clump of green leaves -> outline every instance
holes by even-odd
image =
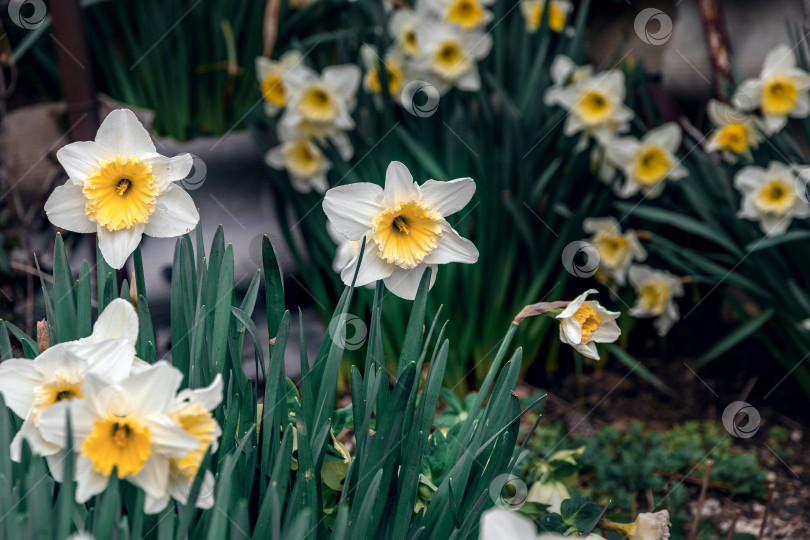
[[[526,412],[513,392],[523,363],[520,348],[507,357],[517,326],[512,323],[497,350],[481,390],[467,406],[467,415],[444,433],[433,427],[450,346],[436,318],[425,319],[430,271],[425,272],[404,331],[402,350],[389,373],[382,343],[383,287],[378,285],[372,308],[364,370],[351,368],[351,407],[335,410],[335,378],[343,351],[340,336],[354,289],[346,287],[331,318],[330,329],[311,365],[301,330],[301,382],[296,385],[286,376],[284,354],[289,337],[291,314],[285,310],[280,266],[267,236],[262,243],[263,270],[256,272],[241,301],[234,290],[234,254],[220,227],[206,255],[199,227],[195,248],[188,234],[177,240],[172,275],[172,361],[185,375],[184,387],[206,386],[218,373],[225,379],[225,400],[213,412],[223,431],[218,451],[206,457],[185,506],[173,501],[158,515],[143,514],[144,492],[113,478],[106,491],[85,504],[74,503],[73,452],[68,450],[64,481],[58,485],[47,471],[44,460],[25,450],[22,464],[11,463],[8,452],[0,452],[0,526],[3,537],[62,538],[77,530],[91,531],[96,538],[223,538],[229,535],[268,538],[408,538],[427,533],[439,537],[476,538],[481,513],[494,504],[491,485],[512,470],[520,417]],[[53,286],[42,280],[52,344],[88,336],[92,327],[91,287],[86,260],[77,279],[71,272],[60,236],[56,238]],[[138,356],[149,362],[156,361],[154,334],[148,306],[140,251],[134,253],[139,322]],[[116,288],[115,273],[98,257],[97,303],[100,310],[116,296],[131,297],[129,284]],[[36,342],[9,323],[0,322],[0,359],[13,357],[11,335],[30,359],[38,354]],[[263,282],[269,334],[274,337],[267,362],[251,315]],[[214,508],[200,511],[193,506],[202,486],[203,471],[211,469],[216,477]],[[263,389],[242,370],[242,352],[246,335],[252,338],[257,369],[263,376]],[[7,448],[22,420],[0,406],[0,448]],[[337,438],[353,430],[353,454]]]

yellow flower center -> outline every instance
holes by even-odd
[[[385,65],[386,76],[388,85],[389,95],[394,96],[398,95],[401,90],[401,77],[402,73],[400,67],[394,63],[386,62]],[[378,69],[375,67],[368,70],[367,77],[367,84],[370,90],[374,93],[380,93],[382,87],[379,77]]]
[[[593,333],[598,327],[601,322],[601,318],[595,308],[584,302],[581,307],[573,314],[574,319],[576,320],[581,329],[582,339],[582,343],[584,343],[590,339]]]
[[[83,395],[81,391],[82,380],[62,373],[57,373],[51,381],[37,387],[34,392],[34,400],[31,408],[33,423],[38,426],[40,415],[47,409],[54,404],[67,399],[75,398],[82,399]]]
[[[746,151],[748,147],[748,140],[746,126],[742,124],[730,124],[719,128],[717,139],[718,144],[723,148],[730,150],[735,153],[740,154]]]
[[[597,88],[588,88],[581,93],[575,108],[577,115],[583,123],[589,126],[593,126],[601,124],[609,120],[613,112],[613,107],[609,98],[605,92]]]
[[[626,256],[627,248],[627,240],[621,234],[613,233],[599,233],[593,241],[599,254],[601,260],[607,267],[614,268],[620,266]]]
[[[286,100],[285,89],[282,80],[282,76],[280,72],[276,72],[269,75],[262,81],[261,86],[262,95],[265,100],[280,108],[285,106]]]
[[[639,305],[645,311],[655,316],[660,315],[665,311],[667,304],[670,300],[671,294],[669,287],[664,283],[659,281],[647,281],[639,286]]]
[[[463,46],[460,42],[454,39],[448,39],[441,43],[436,51],[433,62],[433,68],[438,74],[447,79],[455,79],[467,72],[471,65],[471,59],[465,54]]]
[[[191,405],[175,415],[174,420],[179,423],[185,432],[195,437],[199,442],[199,446],[182,459],[174,459],[173,464],[188,480],[192,480],[196,475],[208,449],[215,441],[215,436],[217,425],[210,412],[198,405]]]
[[[762,211],[780,215],[785,215],[791,212],[795,206],[796,196],[792,188],[792,184],[781,178],[773,178],[768,180],[762,185],[755,198],[756,206]]]
[[[789,113],[796,107],[800,93],[793,81],[787,78],[778,76],[773,76],[766,80],[764,84],[762,100],[762,110],[767,114],[781,115]]]
[[[401,44],[402,48],[406,55],[410,57],[418,55],[419,51],[417,36],[415,30],[411,28],[404,32],[401,40]]]
[[[322,155],[315,145],[310,141],[306,139],[298,139],[284,149],[287,167],[290,172],[296,176],[305,178],[314,176],[320,169]]]
[[[478,0],[455,0],[450,6],[446,14],[446,20],[450,23],[456,24],[465,30],[470,30],[474,29],[480,25],[484,17],[484,11]]]
[[[102,163],[85,182],[82,192],[88,200],[84,209],[88,218],[111,231],[127,229],[137,224],[146,223],[153,212],[159,189],[150,164],[131,158],[116,157],[115,161]]]
[[[666,177],[670,170],[672,165],[669,153],[661,147],[654,146],[643,148],[636,158],[634,166],[634,175],[638,182],[644,185],[649,186],[654,185]]]
[[[122,479],[127,475],[134,475],[140,472],[151,453],[150,445],[151,435],[148,427],[142,426],[135,420],[116,417],[110,417],[104,420],[97,420],[91,433],[83,442],[81,450],[82,454],[90,459],[95,470],[107,476],[111,475],[113,468],[116,468],[118,477]]]
[[[435,249],[442,232],[440,223],[441,215],[420,201],[410,201],[401,203],[393,207],[387,208],[378,214],[372,221],[372,237],[379,249],[379,256],[388,263],[392,263],[407,269],[417,267]]]
[[[338,105],[331,89],[322,84],[316,83],[306,88],[303,92],[300,101],[300,109],[306,119],[315,122],[330,122],[334,120],[338,113]]]
[[[532,1],[528,10],[528,25],[531,32],[537,31],[541,24],[545,6],[545,0]],[[558,33],[564,29],[566,18],[566,13],[555,2],[551,2],[548,23],[551,30]]]

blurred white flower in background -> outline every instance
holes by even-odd
[[[802,219],[810,217],[810,205],[798,192],[799,188],[806,193],[810,169],[797,175],[790,166],[775,161],[770,163],[767,169],[753,166],[743,168],[736,173],[733,184],[742,194],[741,207],[737,215],[741,218],[758,221],[763,232],[769,237],[781,235],[786,231],[793,218]]]
[[[493,5],[495,0],[420,0],[417,6],[417,10],[425,10],[433,13],[444,22],[458,26],[461,30],[468,31],[479,29],[492,21],[493,15],[486,7]]]
[[[388,93],[395,102],[399,103],[404,85],[411,80],[408,68],[407,60],[400,49],[393,47],[387,51],[384,58],[380,58],[375,47],[365,44],[361,48],[361,58],[366,68],[366,72],[363,82],[364,89],[370,94],[380,94],[382,90],[382,79],[379,72],[379,66],[381,62],[385,70],[385,78],[387,82]]]
[[[587,79],[593,75],[593,68],[589,65],[579,66],[575,64],[571,58],[561,54],[556,56],[552,62],[550,69],[550,75],[552,80],[552,84],[548,86],[544,95],[544,103],[549,106],[561,104],[560,97],[560,93],[573,84]]]
[[[806,118],[810,112],[810,98],[806,92],[810,87],[810,74],[797,67],[796,57],[792,49],[786,45],[779,45],[767,54],[759,78],[746,79],[736,91],[732,99],[732,104],[738,109],[745,111],[760,109],[762,113],[765,127],[770,134],[778,132],[786,125],[788,117],[795,118]]]
[[[389,21],[388,30],[389,34],[393,37],[395,44],[400,50],[406,58],[412,58],[418,55],[420,51],[416,28],[420,21],[420,16],[415,11],[407,9],[399,9],[394,12]]]
[[[264,57],[257,57],[255,61],[255,68],[260,87],[266,114],[273,116],[287,105],[287,94],[283,80],[284,74],[302,65],[302,58],[299,52],[293,50],[285,53],[277,62]]]
[[[398,296],[407,299],[414,299],[421,277],[428,265],[432,266],[431,288],[437,273],[436,265],[454,262],[473,263],[478,260],[478,250],[470,241],[461,237],[444,218],[465,207],[475,193],[475,183],[470,177],[444,182],[429,180],[421,185],[416,184],[407,168],[402,163],[394,161],[387,168],[384,188],[372,183],[358,183],[332,188],[327,192],[323,202],[324,211],[337,232],[350,241],[361,241],[365,236],[366,244],[356,283],[360,286],[382,279],[389,290]],[[355,257],[340,273],[344,283],[351,284],[359,257]]]
[[[419,53],[414,59],[413,64],[415,69],[442,94],[454,87],[464,91],[477,91],[480,87],[480,78],[477,62],[488,55],[492,46],[492,39],[490,35],[479,31],[466,32],[453,25],[425,18],[416,28],[419,47]]]
[[[547,5],[549,6],[548,25],[551,30],[558,33],[564,30],[569,15],[573,10],[573,4],[568,0],[520,0],[520,6],[521,12],[525,20],[527,30],[531,33],[536,32],[540,27],[543,15]]]
[[[634,287],[637,296],[635,305],[629,312],[631,316],[641,318],[655,317],[654,326],[659,334],[664,337],[680,316],[679,309],[674,299],[683,296],[684,292],[682,281],[677,277],[664,270],[655,270],[645,265],[632,265],[629,270],[629,282]]]
[[[327,179],[327,174],[330,168],[331,164],[318,145],[311,139],[304,136],[299,136],[286,140],[282,139],[281,145],[270,150],[265,156],[266,163],[275,169],[287,171],[294,189],[301,193],[308,193],[313,190],[319,193],[325,193],[329,186]]]
[[[593,235],[588,242],[595,247],[599,255],[599,270],[604,271],[611,280],[620,286],[625,284],[628,270],[633,261],[643,262],[648,255],[639,242],[635,231],[629,229],[623,233],[621,228],[615,218],[611,217],[603,218],[588,218],[583,221],[583,230]]]
[[[119,109],[110,113],[101,124],[94,141],[85,141],[68,144],[57,152],[57,158],[70,178],[64,185],[56,188],[45,204],[45,210],[51,223],[66,230],[83,233],[97,233],[99,249],[110,267],[120,269],[138,245],[143,234],[160,238],[180,236],[195,228],[200,219],[193,199],[175,182],[185,179],[194,164],[190,153],[170,158],[158,154],[151,137],[131,110]]]
[[[726,104],[713,99],[707,104],[707,113],[710,120],[716,128],[710,135],[705,147],[707,152],[720,151],[723,159],[730,163],[736,163],[738,156],[743,156],[750,160],[752,157],[751,150],[757,148],[763,138],[756,126],[756,120],[752,117],[734,109]]]
[[[603,144],[618,133],[626,132],[629,127],[629,122],[634,116],[634,112],[623,104],[626,90],[624,73],[619,68],[605,72],[599,73],[575,82],[556,94],[554,100],[568,111],[563,133],[569,136],[582,132],[586,135],[593,137]]]
[[[607,156],[624,172],[624,184],[616,184],[616,192],[619,197],[626,198],[634,195],[641,191],[646,197],[655,198],[663,191],[666,179],[677,180],[686,176],[688,171],[679,164],[675,153],[680,145],[682,136],[681,128],[676,123],[668,123],[648,131],[640,140],[633,137],[624,137],[611,140],[607,145]]]

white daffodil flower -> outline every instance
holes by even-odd
[[[130,110],[120,109],[110,113],[101,124],[94,141],[85,141],[68,144],[57,152],[57,158],[70,179],[63,185],[55,189],[45,204],[45,211],[52,224],[67,230],[84,233],[96,232],[101,253],[110,266],[119,270],[138,245],[143,234],[159,238],[179,236],[193,229],[199,221],[199,215],[192,199],[176,182],[187,176],[193,164],[191,154],[184,154],[171,158],[158,154],[149,134]]]
[[[83,399],[58,402],[43,413],[40,419],[40,429],[44,439],[63,448],[68,444],[65,417],[69,411],[77,455],[75,475],[77,483],[75,498],[78,503],[84,503],[91,497],[104,491],[114,469],[120,479],[126,479],[142,489],[149,498],[164,500],[169,486],[169,467],[171,458],[183,459],[200,445],[199,439],[187,432],[171,418],[169,411],[183,377],[182,372],[162,361],[147,369],[116,382],[111,381],[95,373],[88,373],[81,388]],[[155,513],[163,508],[150,507],[144,509]]]
[[[629,122],[634,116],[633,111],[623,104],[626,90],[624,73],[620,69],[615,69],[593,75],[572,84],[557,94],[555,101],[568,111],[563,133],[569,136],[582,132],[595,138],[603,144],[612,137],[629,129]]]
[[[415,11],[408,9],[399,9],[394,12],[389,21],[388,29],[389,33],[393,38],[397,47],[398,47],[405,57],[410,59],[416,57],[420,51],[416,28],[420,21],[420,15]]]
[[[216,452],[221,429],[211,413],[222,401],[223,393],[222,375],[217,374],[214,380],[208,387],[197,389],[186,389],[179,392],[174,401],[167,409],[167,414],[189,435],[193,436],[198,442],[198,446],[182,458],[172,458],[169,464],[168,492],[161,498],[146,497],[145,506],[147,513],[156,513],[166,506],[170,496],[182,504],[186,504],[194,482],[207,451]],[[209,470],[205,474],[195,507],[205,509],[212,508],[214,501],[214,476]]]
[[[654,326],[661,336],[666,335],[670,329],[679,319],[679,308],[673,299],[683,296],[684,292],[683,285],[679,278],[664,270],[655,270],[645,265],[631,265],[628,275],[630,284],[634,287],[637,297],[635,304],[629,313],[632,317],[642,318],[655,317]]]
[[[550,69],[550,75],[553,83],[547,89],[544,95],[544,102],[547,106],[560,105],[561,103],[560,93],[573,84],[587,79],[593,75],[593,68],[589,65],[581,66],[577,66],[570,57],[562,54],[556,56],[552,62]]]
[[[336,273],[340,274],[345,267],[358,255],[361,243],[361,241],[355,240],[349,240],[344,236],[336,231],[332,223],[328,221],[326,225],[327,232],[332,240],[334,241],[337,247],[336,253],[333,262],[333,269]]]
[[[384,188],[372,183],[359,183],[332,188],[325,195],[323,207],[329,220],[337,231],[351,241],[366,239],[365,249],[355,285],[360,286],[382,279],[389,290],[401,298],[414,299],[423,272],[428,265],[432,265],[431,287],[436,275],[436,265],[454,262],[475,263],[478,259],[478,250],[470,241],[461,237],[446,221],[446,217],[464,208],[474,194],[475,184],[471,178],[461,178],[446,182],[430,180],[421,185],[416,184],[407,168],[401,162],[393,161],[387,169]],[[355,257],[341,272],[342,281],[349,285],[352,281],[359,257]]]
[[[633,261],[644,261],[648,255],[639,242],[635,231],[629,230],[623,233],[621,228],[615,218],[610,217],[602,218],[588,218],[583,221],[583,230],[593,235],[588,242],[594,246],[600,257],[599,269],[605,271],[612,281],[621,286],[625,285],[628,270]]]
[[[445,23],[453,24],[465,31],[470,31],[480,29],[490,22],[493,18],[493,14],[486,8],[493,4],[495,0],[420,0],[418,8],[436,16]]]
[[[83,398],[81,388],[86,374],[90,372],[101,373],[113,380],[123,379],[145,362],[135,359],[135,342],[138,332],[138,320],[133,307],[125,299],[115,299],[101,314],[94,326],[92,335],[81,340],[61,343],[48,348],[33,360],[23,358],[6,360],[0,364],[0,391],[8,407],[18,416],[24,420],[23,425],[12,441],[9,451],[13,461],[21,460],[22,444],[24,439],[36,454],[47,457],[49,464],[59,461],[60,447],[45,440],[40,433],[39,422],[42,415],[49,407],[62,401]]]
[[[264,57],[257,57],[255,61],[255,69],[260,88],[266,114],[273,116],[287,105],[287,94],[283,80],[284,74],[302,66],[302,57],[298,51],[287,51],[277,62]]]
[[[480,528],[480,540],[502,540],[506,539],[523,540],[567,540],[571,538],[560,534],[548,533],[538,534],[536,524],[527,517],[516,511],[500,507],[495,507],[486,511],[481,515]],[[589,534],[585,540],[605,540],[604,538],[595,534]]]
[[[454,86],[462,91],[477,91],[480,87],[480,78],[477,62],[488,55],[492,46],[492,39],[490,35],[479,31],[466,32],[453,25],[432,20],[423,20],[416,29],[419,43],[420,53],[414,60],[414,68],[424,75],[425,80],[434,86],[442,95]]]
[[[283,74],[283,81],[288,101],[285,112],[281,119],[281,124],[285,129],[299,130],[310,137],[326,137],[335,130],[352,130],[355,125],[351,116],[356,104],[356,95],[362,76],[360,68],[352,64],[326,67],[320,76],[314,70],[302,65]]]
[[[625,534],[629,540],[666,540],[670,538],[670,528],[669,514],[667,510],[663,510],[653,513],[642,513],[638,515],[633,523],[625,524],[612,524],[618,532]]]
[[[615,342],[621,334],[616,319],[620,316],[620,312],[612,312],[605,309],[598,301],[585,299],[589,294],[596,293],[596,289],[590,289],[580,295],[569,304],[556,318],[560,320],[560,340],[564,343],[569,344],[584,356],[597,360],[600,358],[595,343],[608,343]]]
[[[682,135],[680,127],[674,123],[667,123],[646,133],[641,140],[631,137],[624,137],[611,140],[607,145],[607,155],[623,172],[625,177],[623,185],[616,185],[617,195],[623,198],[631,197],[640,191],[647,197],[654,198],[663,191],[666,179],[677,180],[686,176],[688,171],[679,164],[675,153],[680,145]]]
[[[365,44],[361,48],[361,57],[366,69],[366,73],[363,82],[364,89],[369,93],[377,95],[382,92],[382,84],[379,71],[379,65],[381,61],[385,70],[385,74],[389,96],[399,104],[404,85],[411,79],[409,73],[407,60],[399,48],[393,47],[387,51],[384,58],[380,58],[375,47]]]
[[[743,219],[758,221],[763,232],[768,237],[781,235],[786,231],[793,218],[800,219],[810,217],[810,205],[798,192],[806,192],[809,175],[795,173],[790,166],[775,161],[770,163],[767,169],[753,166],[743,168],[736,173],[733,184],[742,194],[741,206],[737,216]]]
[[[797,67],[796,57],[792,49],[785,45],[780,45],[767,54],[759,78],[746,79],[736,91],[731,101],[735,108],[745,111],[760,109],[763,116],[764,125],[770,135],[777,132],[786,126],[788,116],[794,118],[806,118],[810,112],[810,98],[806,92],[810,87],[810,74]]]
[[[565,28],[568,17],[573,9],[573,4],[567,0],[551,0],[550,2],[546,0],[520,0],[520,6],[521,12],[525,20],[527,31],[534,34],[540,27],[545,9],[547,4],[549,5],[548,25],[551,30],[557,33],[562,32]]]
[[[327,179],[327,174],[331,167],[331,164],[318,145],[310,138],[303,136],[298,136],[282,142],[279,146],[269,150],[265,156],[265,162],[271,167],[278,170],[286,170],[289,175],[293,188],[300,193],[308,193],[313,190],[319,193],[325,193],[329,186]]]
[[[754,118],[736,110],[721,102],[713,99],[708,102],[707,111],[709,119],[716,128],[710,135],[705,148],[707,152],[720,151],[724,160],[730,163],[736,163],[738,156],[745,156],[748,160],[752,159],[751,149],[756,149],[763,138],[758,129]]]

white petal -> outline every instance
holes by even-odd
[[[655,272],[649,266],[643,265],[632,265],[629,270],[628,274],[630,283],[634,288],[638,288],[642,283],[651,277],[655,276]]]
[[[583,303],[584,304],[586,300],[588,295],[592,294],[597,293],[597,289],[589,289],[578,296],[567,305],[566,307],[556,318],[560,319],[564,319],[570,317],[579,310]]]
[[[621,102],[624,100],[625,92],[625,79],[623,71],[619,69],[614,69],[604,73],[600,76],[596,75],[599,86],[603,87],[609,94],[615,98],[617,102]]]
[[[799,96],[797,103],[793,110],[789,113],[790,117],[795,118],[803,118],[807,117],[810,112],[810,95],[804,90]]]
[[[433,180],[428,180],[420,186],[422,194],[422,201],[426,203],[430,208],[438,212],[444,217],[451,215],[461,210],[468,204],[475,192],[476,188],[475,182],[470,178],[460,178],[445,182]]]
[[[114,160],[116,157],[100,145],[92,141],[79,141],[67,145],[58,150],[56,156],[58,160],[67,173],[69,178],[77,184],[82,186],[86,179],[92,175],[95,170],[100,168],[100,162],[108,162]]]
[[[779,236],[785,232],[789,226],[792,220],[790,215],[784,216],[762,215],[760,218],[760,223],[762,231],[769,237]]]
[[[154,413],[161,413],[167,408],[174,398],[183,379],[183,375],[179,370],[163,361],[154,364],[152,368],[132,375],[128,378],[120,382],[121,389],[132,398],[132,413],[137,413],[141,415],[146,415]]]
[[[756,79],[748,79],[739,86],[732,98],[732,104],[737,110],[748,111],[756,109],[760,106],[762,98],[762,85],[760,81]]]
[[[353,64],[344,64],[346,65],[329,66],[322,71],[322,77],[325,82],[337,90],[344,100],[351,101],[354,97],[359,87],[360,82],[362,78],[362,73],[359,67]]]
[[[125,337],[114,339],[107,339],[98,342],[72,343],[65,344],[69,350],[87,362],[87,370],[101,375],[113,382],[121,380],[129,375],[135,355],[135,347],[134,342]]]
[[[583,230],[588,233],[592,234],[598,232],[612,232],[621,233],[621,229],[616,219],[612,217],[604,217],[600,218],[586,218],[583,222]]]
[[[112,268],[119,269],[123,267],[128,257],[137,247],[141,239],[144,229],[144,224],[137,224],[128,229],[123,229],[116,231],[110,231],[105,227],[97,226],[97,236],[100,250],[105,260]]]
[[[273,168],[278,170],[282,170],[286,168],[286,159],[283,152],[283,146],[279,145],[269,150],[265,155],[265,163],[269,166]]]
[[[765,76],[783,72],[795,67],[796,63],[796,59],[792,49],[786,45],[783,44],[776,47],[767,54],[764,61],[761,76]]]
[[[632,165],[635,156],[642,144],[636,139],[631,137],[616,138],[608,143],[606,150],[609,159],[624,170],[628,170]]]
[[[597,350],[596,345],[592,340],[587,342],[578,344],[573,346],[579,353],[588,358],[595,360],[601,360]]]
[[[181,180],[188,176],[194,163],[192,156],[187,153],[172,157],[168,157],[157,154],[142,158],[142,161],[149,163],[152,167],[152,172],[160,187],[161,192],[169,188],[173,182]]]
[[[756,190],[762,185],[765,180],[765,169],[753,166],[749,166],[738,171],[734,178],[734,187],[745,193]]]
[[[187,400],[192,404],[197,404],[210,411],[217,407],[222,400],[223,394],[222,376],[218,373],[215,377],[214,381],[207,387],[196,389],[187,389],[180,392],[177,397],[179,401]]]
[[[407,270],[395,266],[393,273],[388,277],[384,279],[384,283],[387,289],[396,295],[407,300],[414,300],[422,275],[428,266],[424,264],[413,269]],[[436,277],[438,268],[433,265],[430,286],[432,289]]]
[[[65,420],[68,409],[70,412],[72,433],[74,446],[88,436],[93,431],[94,421],[97,416],[86,401],[73,399],[61,401],[47,408],[39,418],[39,432],[45,440],[62,448],[68,445]]]
[[[96,231],[96,224],[90,221],[85,211],[87,200],[82,191],[81,187],[69,181],[63,185],[56,188],[45,203],[44,209],[49,220],[53,225],[70,231],[82,233],[91,233]]]
[[[763,123],[766,130],[768,134],[773,134],[777,133],[783,129],[787,123],[787,115],[773,115],[763,114]]]
[[[476,263],[479,257],[479,253],[475,245],[469,240],[460,236],[447,222],[443,220],[441,225],[442,235],[435,250],[424,259],[425,264],[444,264],[456,262],[470,264]]]
[[[161,512],[168,504],[170,500],[169,493],[165,493],[159,497],[154,497],[148,494],[145,497],[143,510],[145,514],[156,514]]]
[[[552,63],[550,70],[552,81],[557,85],[562,85],[573,73],[576,68],[576,64],[567,55],[560,54],[555,57]]]
[[[400,162],[396,161],[392,161],[389,165],[386,172],[383,204],[387,206],[393,206],[401,202],[420,198],[420,189],[415,183],[411,174],[406,166]]]
[[[134,156],[157,151],[149,134],[132,111],[127,109],[119,109],[111,112],[103,121],[96,135],[95,141],[115,156]]]
[[[560,338],[563,343],[574,345],[580,344],[582,340],[581,328],[576,320],[572,320],[570,317],[560,320]]]
[[[509,539],[514,540],[525,539],[529,540],[537,538],[536,526],[530,519],[517,512],[503,508],[495,507],[483,513],[481,517],[480,536],[480,540],[504,540]]]
[[[356,286],[362,286],[390,276],[395,269],[395,265],[388,263],[379,257],[379,249],[376,243],[372,239],[367,239],[362,261],[355,285]],[[355,256],[341,272],[341,278],[345,284],[350,285],[353,279],[359,257]]]
[[[76,467],[75,474],[77,483],[75,495],[76,502],[83,504],[93,496],[103,492],[106,488],[108,483],[108,478],[94,469],[90,459],[82,455],[78,455],[76,462]]]
[[[23,359],[9,359],[0,363],[0,393],[3,397],[6,407],[10,408],[18,417],[25,419],[28,415],[31,406],[34,400],[36,387],[43,382],[42,374],[37,370],[33,360]]]
[[[107,339],[111,339],[124,338],[134,345],[137,340],[139,328],[139,320],[135,309],[129,301],[120,298],[116,298],[110,302],[99,316],[93,327],[92,337],[95,342]]]
[[[46,456],[46,461],[51,474],[57,482],[63,482],[64,472],[64,465],[67,458],[66,452],[64,450],[60,450],[53,454]]]
[[[154,212],[150,217],[144,228],[144,233],[151,237],[164,238],[180,236],[194,229],[199,221],[199,214],[195,203],[190,195],[178,185],[172,185],[170,189],[157,198]]]
[[[600,343],[608,343],[615,342],[620,337],[621,332],[615,320],[610,320],[599,325],[594,331],[591,336],[592,341]]]
[[[680,145],[682,136],[681,128],[675,122],[670,122],[650,131],[644,136],[643,141],[648,144],[659,146],[674,153]]]
[[[47,456],[55,454],[60,450],[60,446],[46,441],[41,435],[39,431],[29,418],[23,424],[13,439],[9,449],[10,456],[13,461],[18,462],[21,460],[23,439],[27,442],[31,451],[35,454],[42,456]]]
[[[480,76],[477,67],[473,65],[456,81],[455,86],[460,90],[471,92],[475,92],[479,90],[481,85]]]
[[[159,415],[151,415],[147,423],[150,433],[150,441],[153,451],[153,455],[158,455],[181,459],[188,455],[188,453],[197,448],[200,444],[197,438],[184,431],[182,427],[167,416],[161,414]]]
[[[324,197],[323,208],[329,220],[337,231],[350,240],[360,240],[371,228],[371,220],[384,209],[380,204],[383,194],[383,190],[380,186],[370,183],[357,183],[344,186],[340,186],[330,189]]]

